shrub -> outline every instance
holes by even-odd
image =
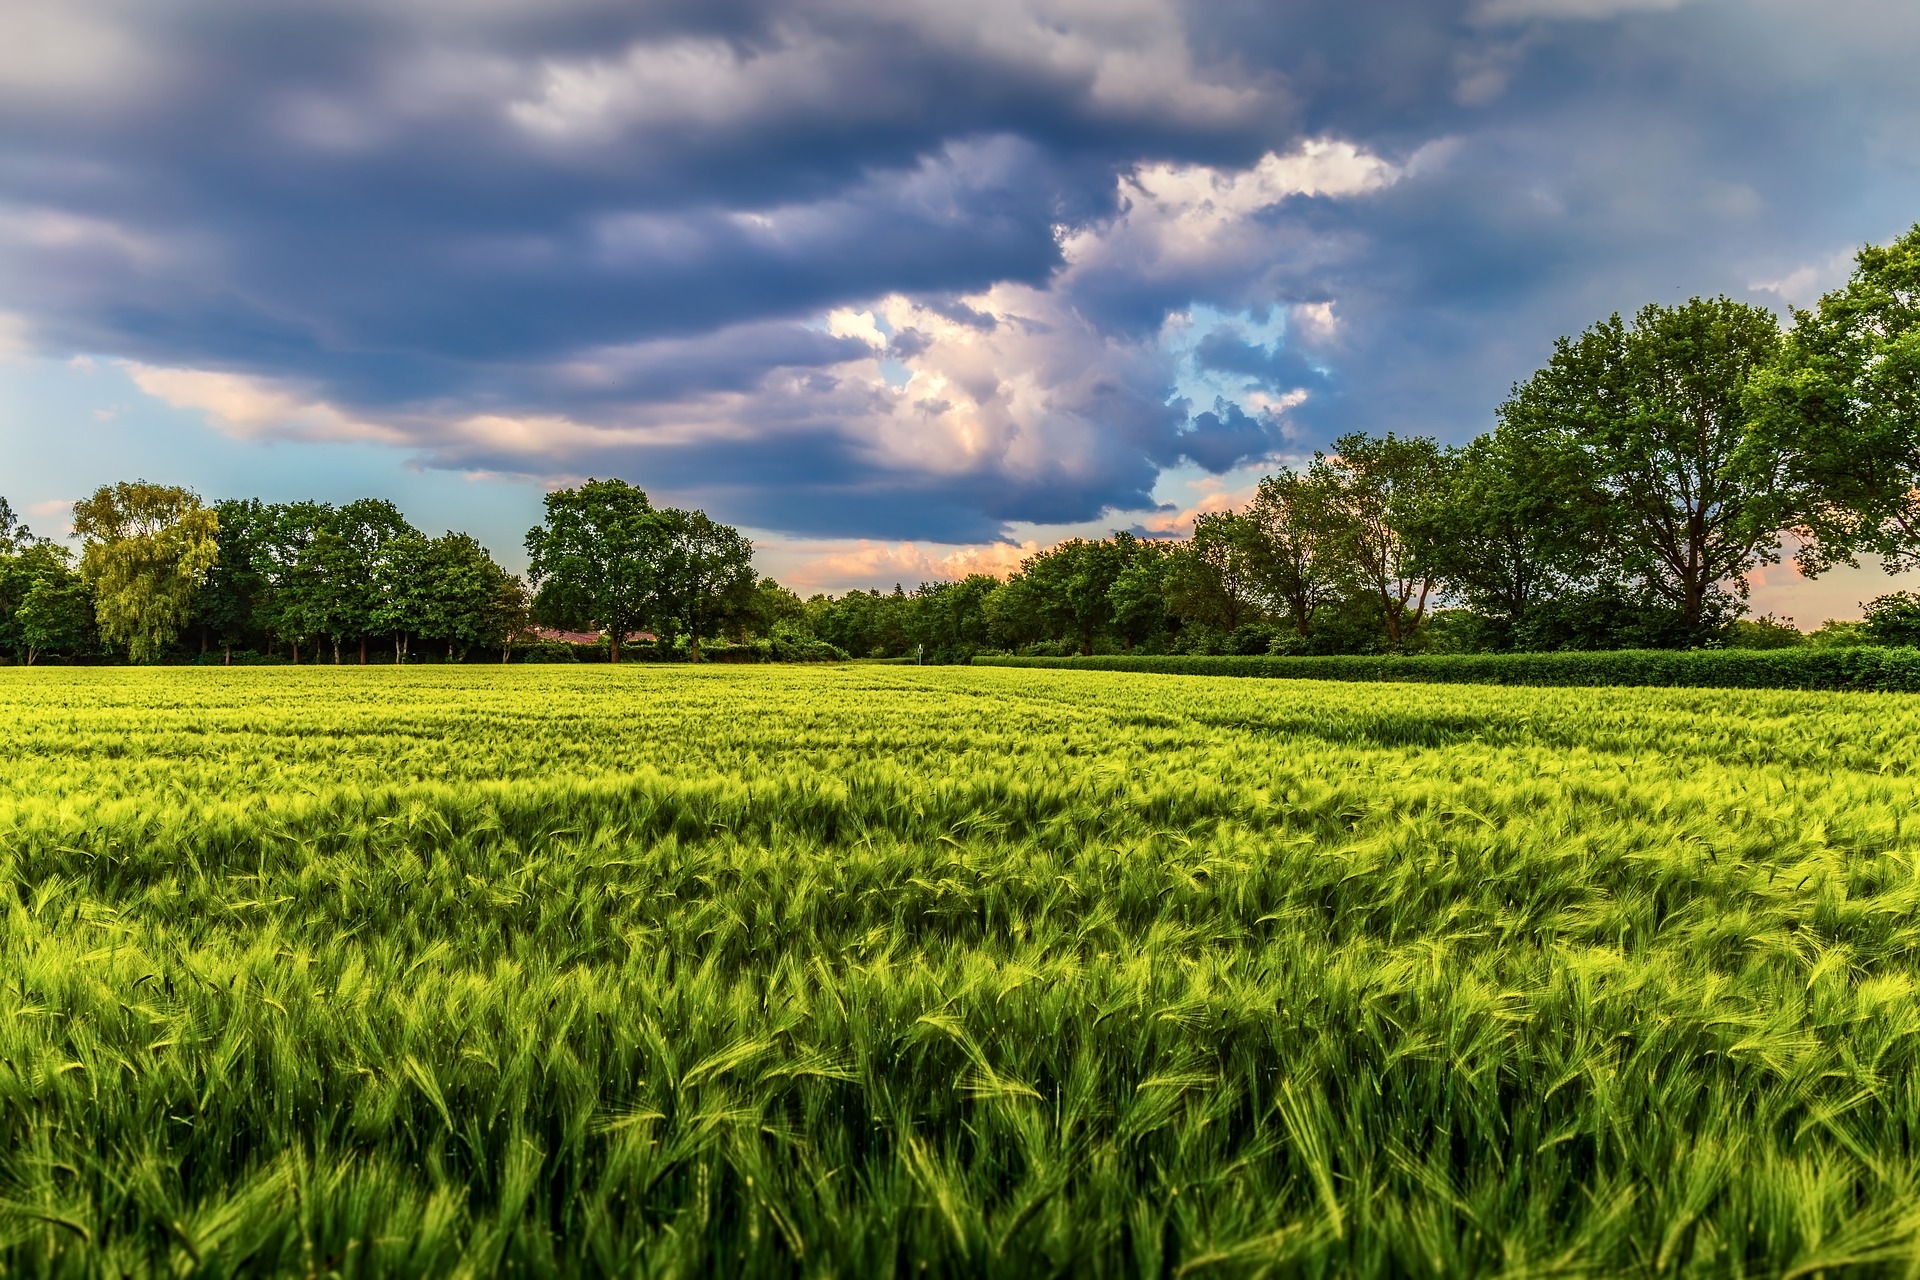
[[[1870,642],[1879,645],[1920,645],[1920,593],[1898,592],[1876,598],[1865,605],[1864,631]]]
[[[1647,686],[1920,691],[1920,649],[1909,647],[1802,647],[1772,650],[1635,650],[1449,655],[1203,657],[1190,655],[1059,658],[978,656],[975,665],[1062,668],[1178,674],[1353,681],[1383,681],[1565,686]]]
[[[527,663],[577,663],[576,644],[564,641],[543,640],[516,646],[512,654],[516,660]]]
[[[1848,621],[1829,619],[1818,629],[1808,635],[1807,642],[1810,646],[1823,648],[1834,647],[1856,647],[1873,643],[1867,633],[1866,624],[1862,621]]]
[[[1769,614],[1760,618],[1737,620],[1728,625],[1726,647],[1731,649],[1766,650],[1798,647],[1807,644],[1807,637],[1789,622],[1778,619]]]

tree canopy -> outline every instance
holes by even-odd
[[[975,652],[1353,653],[1799,643],[1800,631],[1773,618],[1742,621],[1748,574],[1779,556],[1790,533],[1807,574],[1872,553],[1890,569],[1920,565],[1920,225],[1896,243],[1861,250],[1850,280],[1782,330],[1771,312],[1720,297],[1614,315],[1554,344],[1546,365],[1512,388],[1488,432],[1457,448],[1425,436],[1349,431],[1303,465],[1265,476],[1243,508],[1199,511],[1187,537],[1157,537],[1137,528],[1031,551],[1005,581],[985,575],[804,599],[753,569],[750,541],[700,510],[656,509],[641,488],[614,477],[547,494],[543,522],[526,534],[531,589],[464,532],[428,538],[385,501],[272,503],[233,498],[206,509],[190,491],[139,481],[104,487],[74,509],[84,548],[77,573],[66,548],[32,533],[0,497],[0,652],[20,661],[94,659],[109,642],[136,662],[160,656],[185,626],[201,647],[259,644],[301,660],[390,637],[396,663],[432,645],[449,662],[497,645],[504,661],[534,621],[595,636],[615,662],[638,633],[652,656],[700,660],[709,645],[774,657],[856,656],[964,661]],[[1920,598],[1896,592],[1865,604],[1866,620],[1826,626],[1810,643],[1904,642],[1920,635]],[[558,660],[598,656],[557,637]]]
[[[1704,633],[1726,588],[1744,594],[1746,573],[1775,556],[1784,510],[1780,504],[1783,458],[1748,441],[1748,384],[1776,355],[1781,341],[1773,313],[1724,298],[1693,299],[1678,307],[1648,305],[1628,325],[1616,314],[1576,338],[1558,340],[1550,364],[1518,387],[1500,411],[1500,424],[1559,467],[1574,486],[1555,509],[1568,529],[1594,528],[1620,573],[1675,610],[1681,627],[1692,636]]]
[[[541,622],[564,628],[599,628],[610,637],[612,661],[617,662],[628,635],[641,626],[653,602],[666,532],[643,491],[620,479],[590,479],[577,488],[556,490],[545,497],[545,520],[526,534],[530,578],[534,585],[533,614]]]
[[[1920,224],[1890,246],[1862,248],[1848,283],[1823,297],[1813,311],[1796,310],[1778,361],[1754,375],[1747,402],[1756,427],[1750,448],[1765,460],[1782,458],[1802,546],[1797,559],[1815,574],[1836,563],[1853,563],[1861,552],[1879,555],[1891,570],[1920,563],[1920,228]]]
[[[190,490],[138,480],[103,487],[74,505],[74,533],[85,540],[80,572],[94,593],[94,610],[101,634],[110,642],[124,645],[131,662],[150,661],[177,633],[186,620],[194,593],[217,561],[217,518]]]

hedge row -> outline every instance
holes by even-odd
[[[1465,655],[1287,657],[1283,656],[1102,656],[1061,658],[976,655],[973,665],[1322,680],[1478,683],[1548,686],[1645,686],[1920,691],[1920,648],[1839,647],[1767,650],[1611,651],[1547,652]]]

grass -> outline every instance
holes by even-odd
[[[1915,832],[1917,703],[1892,695],[1278,683],[1104,673],[853,667],[0,671],[0,1274],[995,1274],[1910,1274],[1920,1263],[1920,832]]]

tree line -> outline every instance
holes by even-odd
[[[264,504],[247,498],[202,507],[190,492],[139,482],[108,487],[74,507],[81,558],[23,528],[0,501],[0,647],[27,661],[111,647],[138,662],[178,646],[339,654],[391,640],[396,661],[423,645],[447,660],[498,647],[504,659],[534,624],[602,633],[612,661],[642,635],[651,652],[700,659],[703,640],[759,641],[772,656],[903,656],[951,662],[986,649],[1047,653],[1475,652],[1796,643],[1800,633],[1770,620],[1742,621],[1749,574],[1792,550],[1808,576],[1872,553],[1891,571],[1920,563],[1920,225],[1896,243],[1861,250],[1849,281],[1783,327],[1771,311],[1718,297],[1612,316],[1556,344],[1549,364],[1512,389],[1489,433],[1451,449],[1428,437],[1347,433],[1301,468],[1266,477],[1245,509],[1201,514],[1189,539],[1072,539],[1031,557],[1005,582],[987,576],[806,599],[752,572],[750,541],[700,512],[653,507],[642,490],[615,478],[548,494],[543,523],[527,533],[528,581],[506,572],[467,534],[427,539],[386,502]],[[1863,626],[1829,625],[1827,639],[1920,639],[1920,598],[1894,593],[1870,604]]]
[[[118,656],[134,663],[181,657],[343,661],[466,660],[473,652],[498,652],[502,662],[535,638],[535,624],[606,632],[616,661],[627,636],[649,626],[670,652],[689,644],[697,662],[700,641],[748,613],[753,594],[750,542],[697,510],[653,509],[642,490],[613,479],[547,495],[545,522],[527,534],[532,583],[506,570],[468,533],[425,536],[389,501],[265,503],[248,497],[204,505],[190,490],[141,480],[105,486],[73,508],[81,554],[31,531],[0,498],[0,649],[21,662]]]
[[[853,653],[1011,651],[1331,654],[1788,645],[1805,638],[1774,619],[1742,620],[1750,573],[1781,558],[1790,536],[1801,571],[1811,576],[1870,552],[1891,571],[1920,564],[1920,226],[1894,244],[1862,250],[1850,280],[1783,328],[1771,311],[1717,297],[1612,316],[1557,344],[1548,365],[1512,389],[1491,431],[1456,449],[1430,438],[1348,433],[1300,469],[1266,477],[1245,509],[1200,515],[1191,539],[1174,543],[1121,534],[1102,540],[1071,540],[1028,559],[1006,583],[985,577],[806,602],[807,617],[820,636]],[[1817,638],[1831,642],[1920,642],[1920,597],[1897,592],[1868,603],[1863,623],[1828,623]]]

